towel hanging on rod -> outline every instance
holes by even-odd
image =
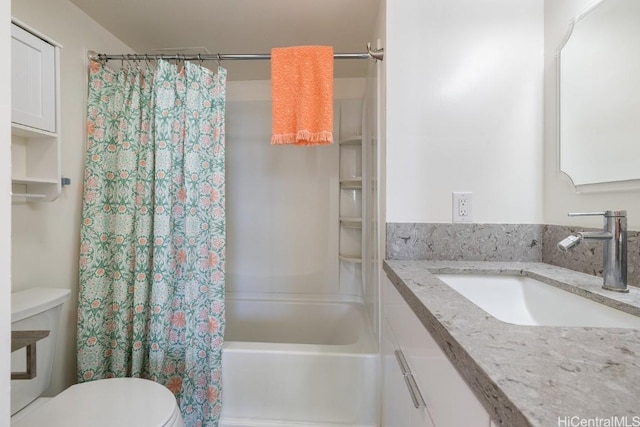
[[[333,48],[329,46],[298,46],[272,49],[271,72],[272,102],[272,133],[271,144],[278,145],[286,144],[301,145],[317,145],[332,144],[333,137]]]

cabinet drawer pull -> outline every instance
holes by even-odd
[[[404,375],[405,382],[409,390],[409,392],[415,408],[426,408],[426,404],[415,380],[412,374]]]
[[[394,353],[397,361],[400,367],[402,374],[406,376],[411,374],[411,372],[403,353],[402,350],[395,350]]]
[[[426,404],[416,382],[412,374],[402,350],[395,350],[394,353],[397,361],[399,365],[412,400],[415,408],[426,408]]]

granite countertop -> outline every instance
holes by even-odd
[[[432,273],[478,272],[483,273],[522,274],[640,316],[640,289],[632,288],[627,295],[603,290],[600,278],[542,263],[514,262],[414,261],[387,260],[383,266],[389,278],[483,404],[496,424],[509,427],[532,426],[586,425],[569,423],[584,420],[605,420],[590,425],[640,425],[640,330],[610,328],[523,326],[505,323],[494,318],[436,278]],[[627,424],[602,424],[614,418]]]

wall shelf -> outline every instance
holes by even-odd
[[[348,178],[340,179],[341,188],[344,189],[361,189],[362,187],[362,177],[355,177],[351,178]]]
[[[27,193],[11,193],[12,199],[15,200],[21,200],[19,199],[26,200],[41,200],[47,197],[46,196],[45,194]]]
[[[342,253],[339,257],[340,260],[343,261],[353,263],[362,263],[362,260],[360,256],[356,255],[351,256],[349,255],[342,255]]]
[[[362,143],[362,136],[353,136],[355,137],[348,138],[339,142],[340,146],[355,145],[361,145]]]
[[[340,222],[344,227],[353,228],[361,228],[362,226],[362,218],[356,217],[340,217]]]
[[[48,138],[57,138],[58,134],[57,133],[44,130],[33,127],[22,125],[18,123],[12,123],[12,135],[20,136],[24,138],[36,139],[41,138],[43,139]]]
[[[59,183],[57,179],[46,178],[24,177],[12,177],[12,184],[20,184],[24,185],[33,184],[55,184]]]

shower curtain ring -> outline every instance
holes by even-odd
[[[215,54],[217,55],[217,65],[219,69],[221,66],[221,57],[219,53]]]
[[[204,65],[203,64],[203,62],[202,57],[200,53],[198,53],[198,58],[200,66]]]

